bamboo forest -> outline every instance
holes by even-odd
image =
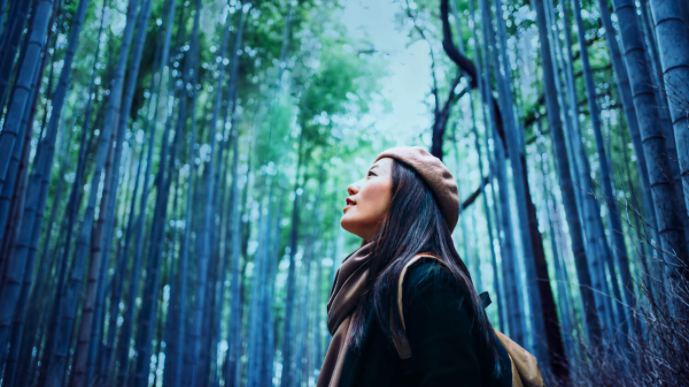
[[[689,26],[688,0],[0,0],[0,386],[107,386],[292,387],[315,386],[331,337],[326,306],[338,267],[363,241],[339,226],[348,185],[362,178],[379,153],[397,145],[421,146],[445,163],[457,180],[461,209],[453,240],[478,292],[488,291],[493,303],[485,309],[491,324],[534,355],[548,386],[689,386]]]

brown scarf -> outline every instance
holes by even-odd
[[[333,337],[326,354],[325,359],[320,371],[316,387],[336,387],[339,381],[351,333],[351,327],[354,315],[353,311],[365,289],[369,273],[369,258],[373,250],[373,243],[366,243],[354,252],[344,259],[336,274],[327,308],[328,317],[327,324],[329,330]]]

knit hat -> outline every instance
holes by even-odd
[[[460,205],[458,193],[458,188],[455,179],[448,168],[437,158],[421,147],[415,146],[413,147],[405,146],[387,149],[378,156],[374,162],[386,157],[391,158],[404,164],[416,172],[426,184],[433,194],[436,201],[447,223],[450,233],[454,230],[458,220]]]

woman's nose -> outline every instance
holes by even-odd
[[[348,193],[350,196],[354,195],[359,192],[358,182],[357,182],[350,184],[347,188]]]

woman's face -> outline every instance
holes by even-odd
[[[392,166],[393,160],[389,158],[382,158],[372,165],[364,178],[349,185],[347,189],[349,196],[345,199],[347,205],[343,210],[344,214],[341,220],[342,228],[362,238],[366,241],[370,241],[378,230],[381,221],[386,214],[391,200],[392,192]]]

